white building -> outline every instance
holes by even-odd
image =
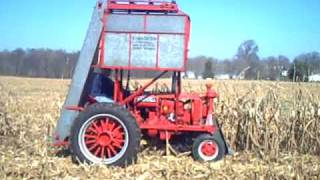
[[[287,77],[288,75],[288,71],[287,70],[283,70],[281,73],[282,76]]]
[[[320,74],[316,74],[309,76],[309,81],[312,82],[320,82]]]
[[[215,75],[215,79],[220,80],[229,80],[231,78],[229,74],[218,74],[220,75]]]
[[[195,72],[192,71],[188,71],[184,73],[181,73],[182,77],[188,79],[196,79],[196,75]]]

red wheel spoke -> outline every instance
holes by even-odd
[[[98,138],[97,137],[96,135],[85,134],[85,138],[94,139]]]
[[[96,143],[96,142],[95,138],[94,140],[87,140],[84,142],[88,145],[91,144]]]
[[[111,144],[109,147],[113,155],[116,155],[117,153],[117,152]]]
[[[122,149],[122,145],[121,144],[117,142],[113,142],[112,145],[120,149]]]
[[[98,134],[98,132],[95,128],[91,126],[92,127],[88,128],[88,132],[93,132],[94,134]]]
[[[103,145],[101,148],[101,152],[100,157],[104,159],[105,157],[105,147]]]
[[[101,127],[103,132],[106,132],[108,128],[108,119],[107,118],[102,120],[101,121]]]
[[[109,130],[112,131],[113,131],[113,130],[116,125],[115,123],[111,123],[111,127],[109,127]]]
[[[112,154],[111,156],[111,152],[109,148],[107,148],[107,157],[110,158],[111,158]]]
[[[95,144],[93,145],[89,148],[90,153],[91,151],[92,153],[92,149],[93,151],[98,145],[99,144]]]
[[[98,157],[99,157],[99,153],[101,148],[99,147],[98,147],[95,152],[94,154]]]
[[[111,122],[110,122],[109,118],[105,118],[105,131],[109,131],[109,126]]]
[[[114,136],[114,137],[118,137],[123,135],[122,126],[119,126],[115,128],[112,132]]]
[[[124,141],[121,137],[121,139],[114,138],[113,141],[114,142],[120,144],[124,142]]]
[[[120,132],[118,133],[114,133],[114,138],[117,139],[123,139],[124,133]]]
[[[96,123],[97,122],[92,122],[93,129],[94,127],[97,131],[99,128]]]
[[[98,133],[98,134],[102,133],[102,131],[100,127],[95,123],[97,122],[93,122],[92,125],[96,130]]]
[[[112,133],[119,133],[122,128],[121,126],[117,126],[116,128],[112,130]]]

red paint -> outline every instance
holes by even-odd
[[[130,31],[112,31],[108,30],[105,32],[109,33],[120,34],[126,33],[131,34],[152,34],[167,35],[185,35],[185,33],[178,33],[162,32],[155,32],[157,31],[151,32],[146,32]]]
[[[162,100],[161,103],[160,113],[164,115],[168,115],[170,113],[174,113],[174,109],[175,111],[174,107],[175,103],[174,105],[174,101],[170,100]]]
[[[203,117],[203,113],[202,113],[201,109],[203,109],[203,103],[201,99],[199,98],[195,98],[193,102],[192,103],[191,112],[192,124],[199,125]]]
[[[217,127],[213,126],[208,126],[202,125],[204,126],[190,125],[174,125],[176,124],[168,125],[163,125],[158,123],[158,124],[153,125],[147,124],[141,124],[140,127],[142,129],[153,130],[164,131],[181,132],[200,132],[214,134],[216,131]]]
[[[130,10],[132,11],[137,10],[141,11],[141,10],[145,11],[149,11],[164,12],[162,11],[171,12],[179,12],[179,8],[178,8],[177,4],[171,3],[164,1],[138,1],[136,0],[134,1],[112,0],[108,2],[108,9],[111,10]]]
[[[206,143],[202,145],[201,150],[202,153],[207,156],[212,156],[216,154],[218,150],[218,149],[217,145],[215,143],[207,142]]]
[[[120,97],[123,92],[121,90],[121,86],[120,82],[121,80],[119,78],[119,70],[116,70],[114,74],[114,78],[115,76],[114,81],[115,79],[114,86],[114,101],[117,102],[121,99]]]
[[[143,93],[145,90],[146,89],[156,81],[162,76],[166,73],[168,72],[166,71],[165,71],[148,83],[141,88],[139,89],[131,95],[119,103],[120,105],[124,105],[132,101],[133,99],[134,101],[134,98],[142,94],[143,94]]]
[[[170,71],[183,72],[186,71],[182,68],[163,68],[159,67],[159,68],[141,67],[131,66],[132,67],[120,66],[115,66],[99,65],[93,65],[92,67],[96,68],[107,69],[115,70],[119,69],[126,70],[136,70],[153,71]]]
[[[66,106],[65,109],[73,111],[77,111],[81,112],[85,110],[83,107],[75,106]]]
[[[207,89],[207,98],[208,104],[207,109],[208,107],[207,112],[207,118],[206,123],[209,124],[207,123],[211,124],[211,121],[212,115],[214,112],[214,98],[218,97],[218,94],[212,89],[212,85],[210,84],[208,84],[206,85]]]
[[[107,118],[98,119],[92,122],[91,123],[88,127],[85,132],[85,142],[86,146],[91,153],[98,157],[102,159],[109,158],[111,158],[117,155],[122,149],[124,145],[125,139],[125,132],[121,124],[118,122],[110,118],[105,117]]]
[[[69,147],[70,144],[69,141],[58,141],[52,145],[54,146],[52,147]]]

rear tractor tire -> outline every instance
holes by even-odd
[[[193,156],[196,160],[204,162],[215,162],[220,160],[224,157],[226,150],[225,145],[221,138],[218,138],[214,136],[207,134],[201,134],[195,139],[193,144],[192,151]]]
[[[137,154],[139,150],[141,134],[140,130],[133,116],[124,108],[114,104],[94,104],[87,107],[84,111],[80,113],[71,129],[70,141],[71,145],[71,150],[73,154],[73,159],[75,159],[82,163],[93,164],[99,164],[119,166],[124,166],[129,165],[135,162],[137,158]]]

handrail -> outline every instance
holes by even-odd
[[[153,0],[109,0],[108,3],[108,9],[111,10],[118,10],[137,11],[148,11],[167,12],[179,12],[179,10],[178,6],[175,1],[154,0]]]
[[[176,1],[172,1],[160,0],[109,0],[109,3],[134,3],[132,4],[139,3],[144,3],[153,4],[151,3],[156,4],[169,3],[176,4]]]

